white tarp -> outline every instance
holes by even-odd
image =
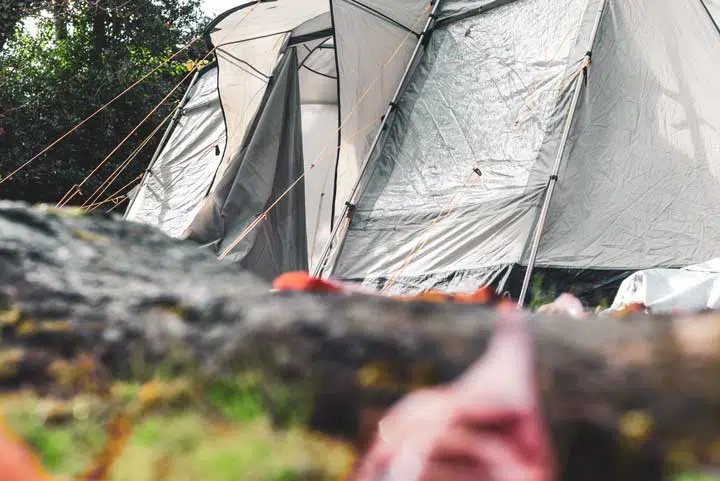
[[[638,303],[646,305],[655,313],[670,313],[677,310],[682,311],[695,311],[720,308],[720,258],[716,258],[707,262],[680,269],[650,269],[636,272],[631,276],[624,280],[609,311],[615,311],[631,304]]]

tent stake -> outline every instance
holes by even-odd
[[[572,125],[576,112],[579,99],[587,79],[587,71],[591,57],[592,46],[594,45],[600,23],[607,6],[607,0],[605,0],[595,21],[590,39],[590,47],[583,60],[584,67],[576,79],[574,93],[564,128],[560,146],[554,164],[552,173],[549,179],[541,212],[534,236],[529,260],[518,302],[518,307],[524,308],[527,295],[538,252],[540,242],[544,229],[553,193],[557,183],[560,166],[565,152]]]
[[[420,51],[420,48],[425,44],[427,37],[436,18],[441,0],[434,0],[433,6],[421,34],[418,38],[415,48],[406,66],[404,72],[384,115],[383,115],[381,124],[375,136],[365,160],[364,164],[348,200],[332,231],[313,273],[314,277],[320,277],[328,260],[334,241],[338,234],[343,220],[347,218],[350,207],[356,205],[356,197],[360,189],[360,186],[368,170],[368,166],[383,133],[387,127],[389,116],[396,107],[400,96],[404,90],[404,85],[408,78],[412,67]],[[331,264],[328,276],[332,274],[335,263]]]
[[[189,93],[196,84],[202,69],[198,69],[192,79],[184,94],[170,123],[165,131],[163,136],[139,184],[137,193],[130,201],[123,215],[123,219],[126,219],[132,208],[143,186],[146,184],[147,178],[150,174],[152,169],[157,161],[168,140],[171,133],[174,129],[182,114],[182,110],[188,101]]]

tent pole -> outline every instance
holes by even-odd
[[[404,85],[408,78],[412,67],[419,54],[421,47],[426,41],[437,16],[441,0],[433,0],[433,6],[421,34],[418,38],[415,48],[407,64],[400,81],[388,106],[382,119],[381,124],[375,136],[365,160],[365,162],[348,200],[345,205],[341,214],[330,235],[330,237],[320,257],[317,265],[313,273],[314,277],[319,277],[322,273],[331,251],[333,243],[339,232],[344,219],[348,218],[352,206],[357,201],[356,197],[360,189],[361,183],[367,172],[370,161],[379,142],[383,132],[387,127],[389,116],[395,108],[401,94],[402,94]],[[335,265],[331,265],[329,275],[331,275]]]
[[[720,32],[720,24],[717,22],[707,6],[705,0],[700,0],[700,2],[703,8],[706,12],[709,18],[712,23],[716,28],[719,34]]]
[[[199,77],[201,69],[198,69],[192,79],[181,100],[175,113],[172,118],[170,123],[165,131],[163,136],[140,182],[138,192],[128,205],[123,215],[123,219],[126,219],[138,196],[140,190],[145,183],[166,144],[171,133],[174,129],[182,114],[183,107],[187,104],[189,93],[196,83]]]
[[[571,126],[573,121],[576,108],[581,92],[584,75],[580,74],[575,83],[575,89],[570,109],[570,114],[568,115],[561,140],[561,145],[556,157],[552,172],[546,188],[546,193],[537,226],[534,236],[528,265],[523,282],[522,288],[518,302],[518,307],[523,308],[537,256],[540,241],[546,222],[550,204],[558,178],[560,164],[566,148]]]
[[[568,116],[565,124],[560,146],[554,164],[552,173],[549,179],[541,212],[534,236],[529,260],[518,302],[518,307],[524,307],[533,271],[536,263],[539,246],[547,218],[551,201],[558,178],[561,162],[564,155],[580,97],[587,75],[587,66],[578,76],[575,83],[575,88]],[[604,0],[602,6],[594,24],[590,39],[590,47],[583,60],[584,65],[589,66],[591,59],[591,53],[599,28],[602,17],[608,2]]]

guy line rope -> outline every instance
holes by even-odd
[[[101,205],[103,205],[119,195],[119,192],[125,189],[129,185],[141,181],[144,175],[145,174],[141,173],[127,185],[117,191],[109,196],[105,201],[99,202],[100,195],[98,195],[93,203],[87,206],[84,205],[80,208],[85,208],[91,212]],[[213,142],[199,152],[201,156],[211,149],[215,147],[215,142]],[[117,178],[117,177],[105,188],[107,189]],[[117,206],[110,210],[114,210]],[[150,138],[146,139],[150,141]]]
[[[155,128],[141,143],[138,147],[134,149],[127,159],[120,164],[115,170],[93,193],[80,207],[84,207],[97,201],[104,193],[117,179],[124,170],[136,159],[138,155],[151,140],[155,135],[172,117],[179,108],[179,103]]]
[[[149,120],[152,116],[174,93],[185,81],[193,75],[197,67],[193,67],[184,78],[179,81],[178,83],[131,131],[80,183],[73,186],[57,204],[59,208],[63,207],[74,198],[77,194],[81,193],[80,189],[101,167],[107,163],[114,154],[123,146],[126,141],[136,133],[143,124]],[[214,50],[213,48],[201,61],[209,57]]]
[[[99,202],[94,203],[84,207],[88,212],[91,212],[97,209],[97,208],[110,202],[115,202],[122,199],[126,197],[126,194],[120,194],[129,187],[130,187],[142,178],[142,174],[139,175],[110,195],[106,200]]]
[[[83,179],[80,184],[77,184],[70,189],[57,204],[57,207],[63,207],[69,203],[77,194],[81,194],[80,188],[119,150],[130,137],[136,133],[139,129],[172,95],[189,77],[193,75],[198,68],[198,65],[211,56],[219,48],[215,46],[199,61],[193,67],[183,79],[179,81],[176,85],[146,116],[103,160],[96,166],[94,170]],[[257,7],[261,0],[257,0],[253,6],[248,11],[239,21],[236,26],[243,22]],[[92,202],[92,197],[96,197],[97,189],[88,201],[82,205]],[[150,135],[152,136],[160,129],[157,129]],[[130,157],[137,155],[135,151]],[[124,170],[127,165],[120,168]],[[230,35],[229,31],[225,38]],[[151,140],[147,138],[147,143]],[[144,148],[144,143],[140,148]],[[174,110],[180,107],[178,105]],[[116,170],[111,176],[115,174]]]
[[[0,185],[10,179],[37,159],[75,132],[81,127],[108,107],[132,90],[138,85],[148,78],[181,53],[191,47],[197,41],[202,37],[196,37],[165,60],[132,84],[111,100],[103,105],[90,115],[81,121],[42,150],[4,177],[0,179]]]
[[[14,170],[4,177],[0,177],[0,185],[9,180],[36,160],[75,132],[89,121],[132,90],[183,52],[189,48],[203,37],[199,36],[193,39],[174,53],[165,59],[154,68],[133,83],[115,97],[100,107],[50,144]],[[239,24],[247,18],[262,0],[256,0],[255,4],[238,23]],[[64,197],[57,205],[65,205],[68,201]],[[214,47],[203,60],[207,59],[215,49]],[[66,196],[71,193],[69,191]]]
[[[238,245],[261,223],[266,220],[269,213],[302,181],[310,170],[314,169],[326,156],[323,152],[288,188],[247,226],[220,255],[219,258],[223,259]],[[388,65],[393,61],[409,38],[414,34],[414,29],[430,11],[432,3],[428,3],[423,11],[408,29],[407,33],[399,43],[396,48],[381,68],[379,73],[358,98],[353,105],[350,112],[340,124],[335,133],[339,133],[347,122],[353,115],[375,85],[379,81]],[[332,143],[328,142],[322,152],[329,148],[331,153],[337,151],[340,147],[338,146],[332,147]],[[369,127],[361,127],[355,135],[373,126],[370,123]]]

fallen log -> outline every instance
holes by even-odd
[[[259,368],[284,382],[312,378],[316,405],[311,424],[321,431],[357,439],[361,412],[373,406],[381,410],[410,390],[451,380],[484,353],[499,314],[493,306],[458,305],[450,303],[400,302],[372,296],[270,292],[270,286],[233,265],[221,263],[192,243],[173,240],[149,227],[113,219],[0,201],[0,389],[14,389],[30,385],[41,391],[58,393],[52,366],[84,355],[96,360],[100,371],[117,376],[132,376],[132,361],[138,353],[149,363],[179,355],[198,362],[206,374],[218,376],[229,370]],[[538,314],[530,316],[537,349],[537,372],[546,415],[556,434],[556,447],[569,479],[641,479],[638,473],[652,474],[642,463],[673,471],[720,466],[720,314],[706,313],[682,316],[591,317],[581,320]],[[84,375],[102,388],[102,373]],[[603,455],[600,446],[613,448]]]

